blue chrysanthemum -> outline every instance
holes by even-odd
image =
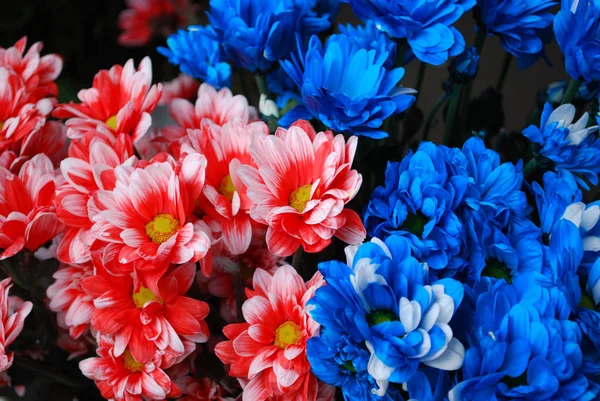
[[[456,83],[464,83],[470,81],[477,75],[480,57],[475,47],[468,47],[452,61],[449,70],[452,81]]]
[[[331,26],[327,15],[318,15],[312,10],[317,1],[313,0],[210,0],[209,21],[216,32],[216,36],[226,54],[236,65],[251,71],[264,71],[270,68],[274,62],[287,57],[295,50],[296,35],[305,38],[323,31]]]
[[[158,47],[158,52],[167,57],[170,63],[178,65],[183,73],[202,80],[216,88],[227,87],[231,87],[231,81],[232,71],[230,65],[223,60],[223,56],[218,45],[220,44],[213,39],[214,32],[211,27],[195,26],[191,26],[184,30],[179,30],[167,39],[168,48],[162,47]]]
[[[405,110],[415,101],[414,90],[397,86],[404,75],[404,68],[389,69],[385,67],[389,57],[389,51],[384,51],[363,38],[359,40],[341,34],[331,36],[323,47],[317,35],[311,38],[307,51],[299,57],[292,55],[292,60],[281,61],[282,68],[292,77],[300,92],[303,103],[286,114],[280,121],[280,125],[287,126],[299,119],[310,119],[315,117],[328,127],[339,132],[378,138],[388,137],[387,133],[381,130],[382,122],[389,117]],[[363,42],[369,46],[365,48],[358,44]]]
[[[451,279],[444,279],[428,284],[427,268],[411,256],[409,242],[401,236],[390,236],[384,243],[376,238],[358,247],[351,246],[346,248],[348,265],[335,261],[320,263],[319,268],[327,284],[317,290],[308,307],[313,319],[324,327],[328,349],[338,349],[345,346],[350,338],[353,343],[363,344],[370,352],[367,372],[377,385],[373,390],[380,396],[385,395],[389,382],[404,383],[414,375],[421,363],[442,370],[456,370],[461,366],[464,349],[461,343],[454,338],[449,323],[463,296],[463,285]],[[320,347],[308,347],[309,360],[319,361]],[[336,364],[346,364],[347,358],[341,358]],[[360,386],[364,388],[371,382],[367,381]]]
[[[584,202],[577,202],[568,206],[563,214],[562,219],[566,219],[572,222],[575,226],[579,228],[579,234],[582,239],[582,243],[584,254],[582,264],[582,269],[587,274],[592,266],[600,256],[600,201],[596,201],[586,205]]]
[[[463,14],[475,5],[475,0],[410,0],[401,2],[397,0],[350,0],[349,2],[357,16],[364,20],[373,20],[378,28],[395,38],[405,38],[415,56],[420,60],[430,64],[439,65],[447,61],[450,56],[456,56],[464,50],[465,41],[461,33],[452,26]]]
[[[386,171],[385,185],[374,190],[364,214],[364,221],[368,234],[374,237],[385,238],[393,234],[401,235],[409,239],[415,256],[436,270],[443,269],[449,274],[464,267],[465,261],[462,254],[463,244],[466,240],[464,226],[455,212],[461,204],[470,179],[465,175],[452,175],[446,162],[447,148],[428,142],[423,142],[415,153],[410,153],[399,163],[390,163]],[[462,166],[467,163],[463,159]]]
[[[387,69],[392,69],[396,61],[396,43],[392,40],[384,33],[378,29],[373,21],[370,20],[365,22],[365,25],[354,26],[349,24],[347,25],[339,25],[339,31],[349,39],[355,42],[359,48],[369,50],[375,50],[377,54],[388,53],[388,57],[384,65]]]
[[[569,319],[571,309],[564,303],[559,288],[539,285],[537,275],[529,274],[518,277],[512,286],[503,280],[489,281],[489,288],[478,295],[476,302],[474,325],[471,329],[470,344],[462,371],[462,379],[448,395],[452,401],[506,400],[590,400],[594,400],[600,391],[600,386],[589,380],[583,373],[583,356],[581,348],[582,334],[577,324]]]
[[[545,41],[545,34],[553,21],[553,16],[550,10],[556,3],[552,0],[477,0],[480,22],[487,33],[498,35],[505,50],[519,59],[534,56],[542,52]],[[522,67],[531,64],[531,60],[526,60]]]
[[[554,28],[557,41],[565,57],[565,67],[569,75],[574,79],[582,79],[586,81],[600,80],[600,3],[596,0],[561,0],[561,9],[555,18]]]
[[[553,110],[552,104],[546,103],[542,114],[540,128],[534,125],[530,126],[523,131],[523,135],[536,145],[536,157],[540,156],[550,163],[556,171],[566,170],[574,174],[578,183],[584,188],[588,189],[585,179],[595,185],[598,183],[598,175],[600,171],[600,149],[596,137],[592,134],[598,130],[598,126],[587,127],[588,121],[588,113],[584,114],[578,121],[574,122],[576,108],[568,103]]]

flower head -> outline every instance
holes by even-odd
[[[465,262],[462,247],[465,236],[465,229],[457,214],[457,210],[460,205],[467,190],[468,178],[465,174],[452,175],[447,158],[448,149],[426,142],[421,144],[416,153],[410,153],[400,162],[389,163],[386,172],[385,186],[374,189],[364,215],[365,226],[369,235],[383,239],[396,233],[410,239],[415,256],[427,263],[432,269],[446,269],[450,272],[462,268]]]
[[[210,26],[206,27],[200,26],[191,26],[184,30],[180,30],[167,39],[168,48],[163,47],[159,47],[158,51],[168,58],[169,62],[176,65],[179,65],[182,72],[191,76],[199,79],[217,88],[226,87],[231,87],[231,77],[232,73],[230,65],[224,61],[219,44],[214,38],[214,31]]]
[[[182,394],[179,389],[171,380],[168,375],[164,372],[160,354],[154,355],[152,359],[143,363],[138,361],[132,354],[129,349],[122,351],[117,351],[119,345],[115,339],[98,332],[97,339],[98,347],[97,356],[80,361],[79,366],[83,374],[87,377],[94,380],[104,398],[119,401],[142,401],[146,399],[152,399],[159,400],[167,398],[177,397]]]
[[[124,66],[116,65],[109,70],[101,70],[94,78],[92,88],[82,90],[77,94],[81,104],[72,103],[59,105],[53,112],[53,116],[59,118],[67,118],[68,136],[73,139],[78,139],[89,133],[98,132],[106,136],[115,136],[121,133],[131,135],[134,142],[143,136],[151,125],[151,118],[150,114],[161,98],[162,84],[152,85],[152,67],[150,59],[146,57],[141,62],[136,72],[133,60],[129,60]]]
[[[302,104],[291,110],[280,120],[280,124],[286,126],[298,119],[306,119],[317,118],[331,129],[339,132],[376,138],[382,138],[389,135],[380,129],[383,121],[392,115],[402,112],[412,105],[415,99],[411,94],[413,90],[397,86],[404,75],[404,68],[391,69],[387,67],[392,46],[372,46],[372,42],[349,35],[340,34],[331,36],[323,46],[317,35],[311,38],[306,52],[301,52],[300,56],[292,55],[291,60],[281,61],[282,68],[291,76],[298,88],[302,98]],[[360,76],[360,80],[355,79]]]
[[[25,248],[31,251],[35,251],[60,233],[64,227],[57,217],[53,201],[58,180],[54,173],[54,169],[50,160],[46,155],[40,154],[25,163],[20,170],[18,176],[0,167],[0,248],[4,250],[0,255],[0,259],[8,258]]]
[[[565,57],[565,67],[569,75],[574,79],[582,79],[587,82],[600,80],[600,46],[598,42],[600,35],[600,2],[593,0],[562,0],[561,9],[555,17],[554,26],[557,41]]]
[[[149,43],[154,36],[163,35],[167,35],[185,22],[185,17],[182,13],[182,10],[189,10],[190,7],[189,0],[126,0],[127,8],[120,13],[118,19],[119,28],[123,30],[118,39],[120,45],[127,46],[143,46]]]
[[[449,69],[452,81],[456,83],[462,83],[470,81],[477,75],[480,57],[475,47],[467,47],[464,51],[455,58],[452,62]]]
[[[115,185],[113,189],[97,191],[93,194],[90,207],[93,211],[91,232],[97,240],[118,245],[120,249],[118,255],[119,262],[150,261],[155,269],[165,267],[170,263],[179,264],[198,261],[206,255],[211,245],[210,233],[205,224],[195,219],[192,213],[195,202],[202,190],[205,176],[206,158],[199,154],[188,155],[180,164],[170,160],[153,162],[144,167],[133,168],[129,166],[122,165],[115,168]]]
[[[463,288],[460,283],[451,279],[444,279],[430,284],[428,280],[427,267],[411,257],[409,241],[401,236],[392,236],[387,238],[385,243],[376,238],[358,247],[351,246],[346,248],[348,265],[335,261],[321,263],[319,267],[327,285],[317,290],[313,299],[309,302],[311,316],[324,327],[328,341],[345,342],[350,338],[368,349],[370,355],[367,367],[369,376],[362,379],[378,384],[371,390],[380,396],[386,394],[389,383],[405,383],[413,376],[421,363],[443,370],[455,370],[461,367],[464,354],[464,347],[453,335],[452,330],[448,324],[462,300]],[[353,366],[355,373],[346,365],[345,370],[355,374],[358,368]],[[338,364],[347,362],[342,358],[337,360]]]
[[[544,43],[544,30],[552,25],[553,16],[550,10],[556,3],[552,0],[529,0],[525,1],[511,0],[498,1],[494,0],[478,0],[480,24],[485,33],[498,35],[505,50],[519,59],[528,58],[542,52]]]
[[[309,394],[315,395],[319,386],[311,371],[306,355],[306,341],[317,332],[318,326],[308,315],[305,309],[305,303],[323,283],[322,278],[318,273],[306,284],[300,276],[290,265],[284,265],[277,270],[273,276],[259,268],[254,274],[254,295],[244,302],[242,310],[246,323],[230,324],[223,329],[229,341],[220,342],[215,349],[217,356],[226,364],[230,365],[229,374],[247,382],[243,395],[243,401],[264,401],[273,397],[280,397],[285,400],[306,400]]]
[[[559,172],[565,170],[574,174],[579,185],[587,189],[586,179],[594,185],[598,183],[598,175],[600,171],[600,148],[596,142],[596,137],[592,134],[598,130],[598,126],[588,126],[588,113],[584,114],[580,119],[574,122],[576,108],[570,104],[565,104],[553,110],[551,104],[546,104],[543,111],[539,128],[533,124],[523,131],[523,135],[536,145],[536,154],[544,158],[541,163],[548,161],[553,169]]]
[[[238,66],[253,71],[259,70],[264,71],[269,69],[276,61],[288,57],[294,49],[295,35],[305,38],[323,31],[328,28],[330,24],[326,16],[319,16],[311,9],[315,6],[316,0],[275,0],[267,2],[260,0],[249,0],[241,2],[237,0],[211,0],[210,5],[209,20],[216,33],[217,39],[228,57]]]
[[[556,287],[539,285],[536,274],[521,275],[511,285],[502,280],[483,282],[476,296],[474,324],[470,331],[470,347],[467,351],[463,371],[463,380],[454,387],[449,394],[450,399],[462,401],[486,399],[513,400],[532,399],[559,400],[594,399],[600,391],[600,386],[587,379],[582,371],[581,331],[576,323],[569,320],[570,309],[563,304],[560,290]]]
[[[92,297],[83,290],[82,283],[84,279],[93,275],[93,267],[90,263],[81,265],[69,265],[61,266],[53,275],[55,282],[49,286],[46,293],[50,301],[48,308],[64,316],[58,319],[63,322],[69,330],[70,336],[74,339],[78,338],[88,330],[94,308]]]
[[[170,366],[187,356],[190,343],[194,349],[193,343],[206,342],[209,334],[208,327],[204,321],[209,311],[208,305],[204,302],[185,296],[194,281],[196,269],[194,264],[184,264],[174,269],[159,280],[147,280],[140,276],[135,280],[130,276],[114,276],[99,268],[95,275],[84,279],[82,285],[84,289],[94,300],[94,309],[91,323],[93,328],[100,332],[114,336],[116,347],[112,352],[115,357],[121,356],[128,351],[137,362],[146,363],[153,360],[157,353],[163,353],[164,364]]]
[[[302,123],[287,130],[280,128],[275,135],[255,135],[250,146],[250,152],[258,168],[244,164],[237,169],[240,179],[247,187],[247,196],[253,203],[249,212],[255,221],[268,226],[266,237],[270,252],[280,256],[292,255],[300,245],[308,252],[319,252],[328,245],[334,235],[349,243],[360,243],[365,237],[364,229],[356,212],[343,208],[356,194],[362,182],[361,174],[351,168],[356,148],[356,137],[350,138],[346,144],[343,135],[334,136],[330,131],[316,134],[309,123]]]
[[[183,73],[171,81],[167,82],[163,82],[163,90],[161,99],[159,103],[161,105],[168,105],[170,101],[179,98],[190,100],[194,99],[200,86],[199,82],[190,76]]]
[[[0,281],[0,325],[2,329],[0,332],[0,372],[6,371],[12,364],[14,356],[12,353],[7,353],[7,349],[12,342],[16,339],[23,329],[24,321],[31,311],[33,306],[31,302],[27,301],[22,303],[14,312],[10,312],[9,299],[9,291],[12,286],[10,278]]]
[[[475,0],[456,0],[432,1],[432,0],[400,2],[392,0],[350,0],[349,2],[357,16],[364,20],[373,20],[378,28],[395,38],[405,38],[412,51],[418,59],[427,63],[437,65],[443,64],[451,56],[456,56],[464,50],[465,44],[463,36],[452,25],[467,11],[475,5]]]

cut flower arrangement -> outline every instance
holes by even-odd
[[[141,46],[162,35],[156,59],[176,65],[182,73],[170,82],[154,83],[150,57],[99,70],[88,88],[79,90],[76,101],[58,102],[62,56],[44,53],[41,43],[28,44],[26,38],[0,49],[0,376],[0,393],[25,398],[40,376],[57,388],[48,400],[179,401],[591,401],[600,399],[600,201],[594,200],[600,167],[599,114],[600,48],[600,1],[594,0],[409,0],[271,0],[210,0],[206,10],[186,0],[129,0],[119,19],[121,46]],[[520,133],[505,131],[501,94],[509,76],[547,59],[543,48],[555,39],[564,54],[564,80],[541,90]],[[481,95],[472,91],[485,41],[497,35],[505,53],[496,84]],[[429,110],[419,109],[419,97],[429,69],[449,69],[438,102]],[[476,41],[470,45],[453,25],[465,14],[473,12]],[[419,64],[415,89],[401,85],[408,63]],[[354,13],[359,25],[338,24],[339,7]],[[173,120],[167,126],[154,123],[156,108],[167,108]]]

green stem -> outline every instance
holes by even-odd
[[[428,140],[428,137],[431,126],[436,115],[440,109],[446,102],[448,98],[448,93],[443,93],[441,97],[437,101],[428,115],[425,123],[424,130],[423,140],[426,141]]]
[[[509,71],[513,56],[510,53],[506,52],[505,55],[502,68],[496,85],[496,90],[501,93],[507,76],[508,71]]]
[[[535,158],[532,158],[525,166],[523,172],[523,176],[526,178],[530,176],[538,167],[538,164]]]
[[[237,70],[240,81],[241,89],[242,89],[242,93],[247,99],[249,95],[249,93],[247,86],[243,74],[243,69],[239,68]]]
[[[418,101],[425,75],[427,65],[428,64],[424,62],[420,62],[419,69],[418,73],[416,86],[415,88],[417,92],[416,96],[417,100],[416,99],[415,103]]]
[[[406,51],[406,47],[408,46],[406,39],[401,39],[396,42],[397,51],[396,66],[403,67],[404,67],[404,59]]]
[[[453,131],[454,126],[459,104],[460,104],[461,94],[463,88],[463,84],[455,84],[452,90],[449,107],[448,109],[443,143],[449,146],[451,135]]]
[[[486,34],[482,28],[480,27],[477,32],[475,40],[475,47],[479,56],[481,57],[481,55],[485,41],[487,35]]]
[[[576,79],[571,79],[567,88],[561,104],[566,104],[571,102],[577,93],[580,85],[581,81]]]
[[[264,94],[268,97],[270,97],[269,94],[266,78],[264,74],[257,72],[255,75],[256,82],[258,90],[260,95]]]
[[[242,276],[241,271],[233,275],[233,282],[236,305],[237,319],[238,323],[244,322],[244,319],[242,309],[243,304],[245,300],[244,288],[244,284]]]
[[[44,376],[57,382],[59,382],[72,388],[85,388],[86,384],[76,378],[68,377],[53,371],[48,367],[30,359],[25,358],[17,356],[15,356],[14,361],[14,365],[18,366]]]

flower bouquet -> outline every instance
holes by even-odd
[[[57,81],[64,62],[58,54],[43,54],[41,42],[28,47],[26,37],[0,51],[0,382],[2,396],[35,400],[194,401],[592,401],[600,398],[600,202],[595,200],[600,170],[598,127],[600,64],[600,2],[596,0],[397,0],[242,0],[211,0],[205,8],[186,0],[129,0],[119,19],[121,46],[140,46],[159,36],[162,42],[153,62],[176,64],[182,73],[166,84],[154,83],[150,57],[100,70],[75,101],[59,102]],[[551,84],[532,99],[529,120],[517,133],[505,130],[502,94],[508,76],[546,59],[544,48],[555,39],[564,55],[564,81]],[[503,48],[497,83],[482,94],[473,91],[486,38],[497,36]],[[420,109],[423,82],[435,67],[448,75],[432,108]],[[473,15],[474,43],[468,43],[454,24],[466,13]],[[418,64],[415,89],[402,86],[405,65]],[[351,12],[360,24],[340,24]],[[169,110],[170,121],[157,117],[159,109]]]

